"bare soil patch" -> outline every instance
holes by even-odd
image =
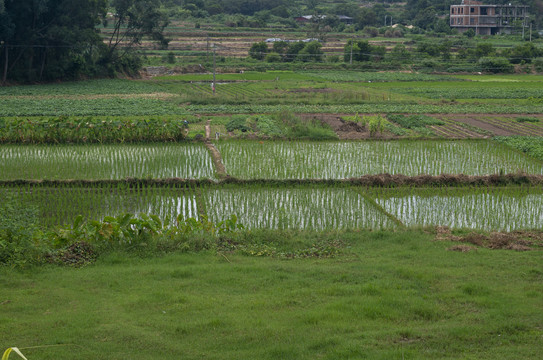
[[[299,114],[301,119],[310,120],[317,120],[329,125],[341,140],[350,140],[373,139],[394,139],[399,137],[389,133],[377,134],[371,136],[369,131],[353,121],[346,121],[341,117],[350,115],[346,114]]]
[[[456,115],[450,119],[455,121],[464,123],[486,130],[490,132],[495,136],[501,136],[518,135],[514,133],[495,126],[491,124],[485,122],[478,119],[473,116],[465,115]]]
[[[524,116],[519,114],[495,115],[497,114],[452,114],[454,115],[441,116],[453,121],[470,125],[490,132],[492,136],[534,135],[543,136],[543,129],[539,126],[529,123],[518,123],[511,120]],[[525,115],[528,116],[533,117],[533,115]]]
[[[523,116],[519,114],[500,115],[492,114],[425,114],[433,117],[444,120],[447,124],[430,126],[436,135],[444,138],[455,139],[487,138],[493,136],[531,135],[538,136],[543,136],[543,127],[529,123],[518,123],[510,120]],[[371,137],[368,131],[354,122],[342,120],[344,116],[352,115],[354,114],[298,114],[303,119],[308,119],[319,120],[329,125],[336,133],[340,139],[345,140],[370,139],[372,138],[381,139],[396,139],[401,137],[388,133],[378,134]],[[362,116],[375,114],[359,114]],[[316,90],[325,90],[323,89],[313,89]]]
[[[454,251],[466,252],[475,250],[479,247],[491,249],[495,249],[521,251],[531,251],[543,248],[543,231],[526,231],[502,232],[492,232],[488,234],[475,233],[475,232],[460,236],[453,235],[450,229],[445,226],[438,226],[436,229],[436,240],[441,241],[451,241],[464,243],[464,244],[452,246],[449,250]]]

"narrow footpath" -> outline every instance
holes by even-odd
[[[211,130],[210,126],[211,120],[207,120],[205,127],[205,138],[204,143],[211,153],[214,164],[216,171],[218,179],[224,179],[229,177],[227,173],[224,165],[222,161],[221,154],[215,146],[211,141],[210,134],[211,136]]]

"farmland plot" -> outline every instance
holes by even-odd
[[[394,222],[381,212],[373,205],[367,203],[363,196],[346,188],[325,188],[319,187],[277,188],[248,187],[250,188],[208,189],[202,193],[208,218],[214,222],[220,221],[233,214],[237,215],[239,222],[249,228],[292,229],[309,229],[318,230],[327,229],[368,228],[377,229],[395,227]]]
[[[150,178],[214,178],[214,174],[212,158],[202,144],[153,144],[149,145],[67,145],[51,146],[43,145],[31,146],[5,145],[0,148],[0,180],[29,179],[120,179],[128,177]]]
[[[407,226],[430,226],[437,225],[448,226],[452,228],[466,228],[491,231],[511,231],[523,229],[541,229],[543,222],[543,191],[539,188],[516,188],[452,189],[386,189],[374,190],[377,203]]]
[[[227,173],[232,176],[248,179],[258,178],[263,179],[340,179],[380,173],[399,174],[411,176],[422,174],[434,175],[449,174],[484,175],[488,174],[525,172],[533,174],[543,174],[543,167],[541,163],[495,143],[483,141],[397,141],[393,142],[370,141],[366,142],[284,142],[280,143],[266,142],[218,142],[217,146],[222,155]]]
[[[148,187],[142,186],[132,189],[124,187],[118,187],[114,185],[88,188],[73,186],[41,187],[32,187],[0,188],[0,196],[8,196],[8,194],[27,206],[36,208],[38,212],[39,224],[45,227],[52,227],[65,224],[71,225],[77,216],[82,215],[85,220],[100,220],[107,216],[117,216],[125,213],[138,214],[142,213],[158,215],[162,220],[169,218],[174,221],[179,214],[184,218],[193,217],[198,219],[198,214],[196,198],[196,193],[193,189]]]

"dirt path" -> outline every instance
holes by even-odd
[[[217,177],[220,179],[228,178],[229,177],[226,171],[224,164],[223,164],[221,155],[215,145],[211,143],[210,138],[210,132],[211,134],[210,125],[211,121],[209,118],[205,126],[205,142],[204,140],[205,145],[211,153],[214,165],[217,173]]]
[[[205,127],[205,137],[206,141],[209,141],[210,139],[211,128],[210,127],[211,119],[208,119],[206,124]]]

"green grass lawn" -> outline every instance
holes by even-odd
[[[543,332],[541,251],[518,252],[482,249],[466,253],[447,251],[453,243],[434,241],[433,235],[420,231],[402,232],[362,232],[315,234],[272,232],[258,235],[275,243],[288,242],[293,246],[302,237],[337,239],[343,244],[340,254],[332,258],[307,258],[288,260],[269,257],[252,257],[236,253],[205,252],[168,255],[144,259],[118,253],[103,256],[97,263],[79,269],[49,266],[22,271],[0,268],[0,350],[17,345],[29,359],[358,359],[534,359],[543,357],[541,342]],[[40,348],[28,347],[58,345]]]

